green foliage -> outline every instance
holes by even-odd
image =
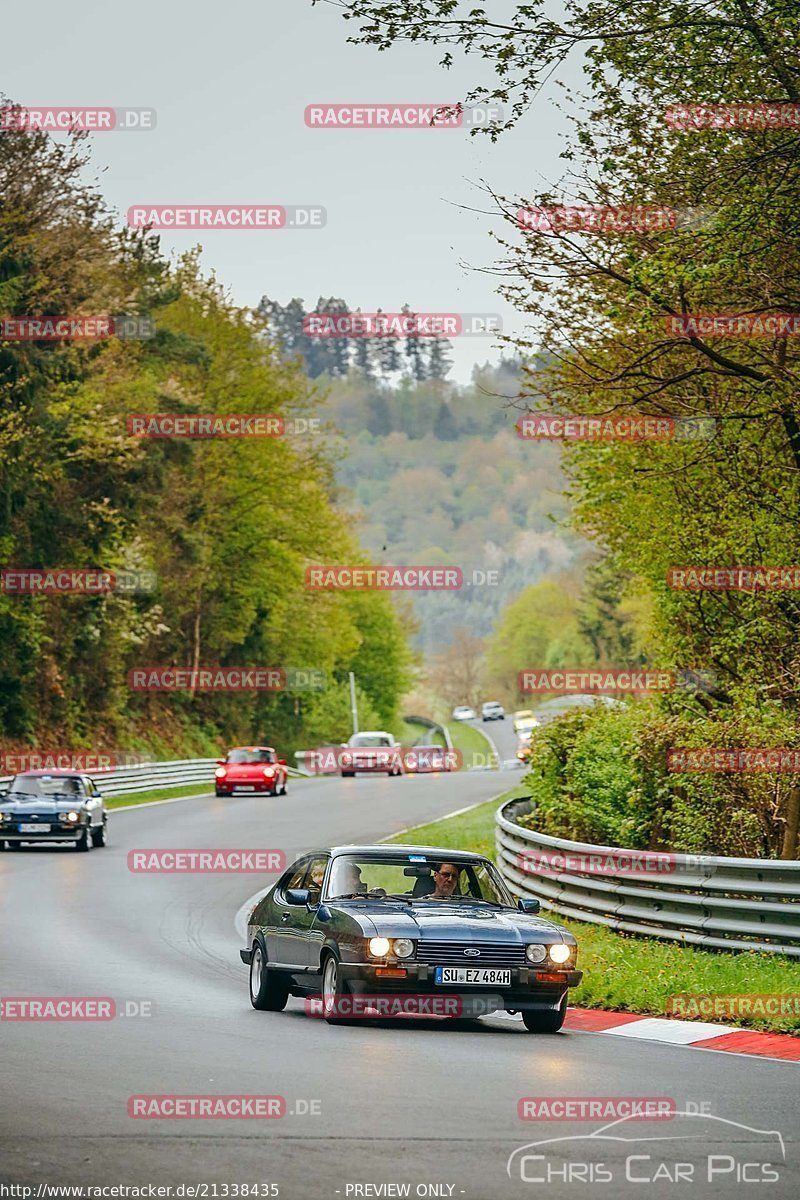
[[[0,560],[15,567],[131,568],[156,572],[156,592],[137,594],[16,596],[0,592],[0,632],[4,648],[0,680],[0,734],[9,741],[62,745],[128,743],[182,751],[193,745],[264,738],[289,751],[321,729],[339,741],[350,728],[332,729],[342,677],[356,670],[367,713],[391,723],[408,680],[407,621],[385,595],[309,592],[303,571],[312,562],[363,561],[364,555],[336,503],[332,465],[320,443],[296,437],[202,441],[136,438],[127,434],[126,417],[139,413],[269,413],[283,418],[316,416],[318,401],[301,369],[274,348],[262,318],[232,304],[216,280],[202,277],[195,253],[169,267],[154,237],[117,230],[98,193],[81,182],[84,161],[80,137],[62,145],[36,133],[0,138],[0,301],[4,315],[140,312],[154,321],[156,337],[93,343],[0,341]],[[156,665],[297,667],[324,671],[331,685],[330,703],[310,694],[130,694],[126,678],[131,667]]]

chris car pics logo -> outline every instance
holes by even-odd
[[[543,1139],[518,1147],[509,1157],[506,1170],[510,1179],[538,1187],[554,1184],[560,1192],[565,1184],[670,1185],[715,1184],[719,1189],[732,1185],[753,1185],[780,1182],[786,1158],[783,1136],[779,1131],[760,1129],[700,1111],[688,1104],[671,1114],[666,1129],[644,1129],[635,1116],[625,1116],[585,1135]],[[621,1189],[617,1195],[640,1195],[644,1192]],[[715,1196],[733,1194],[715,1189]]]

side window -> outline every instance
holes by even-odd
[[[308,864],[308,859],[304,859],[298,864],[288,873],[281,882],[279,890],[282,894],[288,889],[299,888],[303,886],[303,882]]]
[[[91,779],[87,779],[85,782],[85,788],[88,796],[93,797],[98,794],[96,787]]]

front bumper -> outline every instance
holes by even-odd
[[[215,790],[218,792],[231,793],[238,791],[243,792],[272,792],[276,790],[279,784],[277,779],[266,781],[239,783],[215,782]]]
[[[552,968],[546,971],[532,967],[510,967],[511,981],[509,986],[457,984],[438,985],[434,981],[435,965],[457,965],[404,962],[405,977],[378,975],[378,970],[387,968],[383,963],[340,963],[341,976],[353,990],[367,993],[416,994],[439,996],[450,995],[477,997],[502,996],[503,1007],[516,1009],[551,1008],[557,1005],[568,988],[578,986],[584,974],[578,970],[557,971]],[[540,980],[541,975],[558,976],[557,980]],[[248,952],[240,951],[243,961],[250,961]]]
[[[82,825],[62,828],[56,827],[33,833],[20,833],[18,828],[4,826],[0,827],[0,841],[37,843],[42,842],[76,842],[83,834],[86,826]]]

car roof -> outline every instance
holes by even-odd
[[[15,778],[38,777],[44,776],[48,777],[55,776],[63,778],[73,778],[84,779],[88,777],[85,773],[68,769],[60,768],[55,768],[51,769],[32,769],[22,772],[16,774]]]
[[[258,750],[263,750],[274,751],[274,746],[258,745],[250,744],[252,745],[244,745],[229,747],[228,754],[236,750],[247,750],[251,751]]]
[[[407,845],[394,843],[389,845],[379,843],[377,844],[357,844],[332,846],[313,849],[300,857],[315,855],[329,854],[334,857],[342,855],[377,854],[395,857],[399,860],[407,859],[410,854],[420,855],[435,861],[474,861],[478,859],[488,861],[484,855],[474,852],[421,845]]]

